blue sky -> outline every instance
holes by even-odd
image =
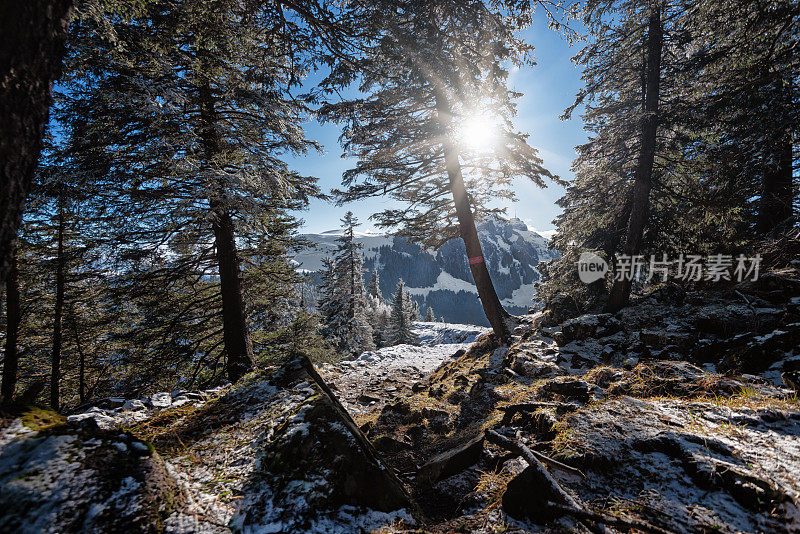
[[[533,26],[526,31],[525,38],[534,44],[537,65],[512,72],[511,87],[525,95],[518,101],[517,129],[530,135],[529,143],[539,150],[546,168],[564,178],[571,179],[570,165],[575,156],[574,147],[587,139],[578,113],[569,121],[561,121],[558,117],[571,102],[581,85],[579,69],[569,60],[578,49],[569,47],[559,35],[548,29],[544,17],[537,13]],[[341,157],[342,150],[338,143],[339,129],[336,125],[321,125],[312,123],[306,126],[308,136],[320,142],[325,150],[320,154],[314,153],[292,160],[291,166],[302,174],[320,177],[320,187],[327,191],[341,185],[341,173],[352,165]],[[518,201],[508,205],[508,215],[521,218],[531,227],[540,231],[553,229],[552,221],[559,211],[554,202],[563,194],[563,189],[553,184],[542,190],[528,182],[518,181],[515,187]],[[339,207],[324,201],[313,201],[309,209],[298,214],[305,222],[303,233],[317,233],[339,227],[339,220],[349,208],[362,222],[362,230],[373,230],[369,216],[392,204],[389,199],[369,199]]]

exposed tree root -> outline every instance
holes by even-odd
[[[559,497],[560,503],[549,502],[545,503],[545,507],[561,514],[568,514],[578,519],[596,523],[586,525],[592,532],[605,532],[603,525],[639,530],[659,534],[671,534],[669,531],[645,522],[597,513],[587,509],[584,505],[567,493],[561,486],[550,474],[543,463],[547,463],[554,467],[586,478],[585,474],[578,470],[530,449],[517,440],[507,438],[494,430],[487,429],[485,433],[487,441],[523,456],[531,468],[535,470],[541,480],[549,484],[550,493]]]
[[[523,456],[530,465],[542,463],[546,463],[553,467],[565,472],[587,478],[583,472],[576,468],[569,466],[531,449],[518,441],[509,439],[493,430],[486,430],[486,436],[487,440],[494,444]],[[556,480],[551,480],[552,484],[557,485]],[[541,466],[545,473],[548,472]]]

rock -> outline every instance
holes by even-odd
[[[178,408],[183,406],[188,405],[193,403],[193,401],[185,397],[181,396],[175,398],[172,403],[171,406],[173,408]]]
[[[411,444],[394,438],[390,436],[381,436],[371,441],[376,450],[385,453],[395,453],[406,450],[411,449]]]
[[[483,451],[484,436],[481,434],[462,445],[442,453],[436,456],[424,464],[418,472],[415,480],[418,485],[433,484],[443,479],[457,474],[478,462]]]
[[[585,381],[577,378],[564,376],[556,378],[545,382],[540,388],[539,392],[549,399],[555,395],[569,399],[574,399],[580,401],[587,401],[589,398],[590,385]]]
[[[366,394],[361,394],[356,399],[360,404],[367,405],[377,402],[380,400],[378,397]]]
[[[551,362],[547,362],[524,355],[516,355],[513,360],[511,367],[513,371],[527,378],[546,378],[563,375],[567,373],[563,368]]]
[[[622,397],[572,413],[562,423],[571,436],[565,446],[567,453],[587,475],[591,483],[580,485],[579,495],[586,503],[612,495],[639,495],[648,488],[658,487],[660,491],[641,501],[651,510],[670,510],[669,516],[649,516],[660,519],[658,525],[672,532],[696,532],[713,530],[724,531],[800,532],[800,499],[795,474],[800,468],[800,458],[797,454],[800,414],[794,409],[770,407],[754,408],[738,406],[734,409],[709,401],[689,401],[679,398],[641,399]],[[708,517],[695,514],[698,509],[709,510]],[[528,484],[529,491],[535,491],[535,485]],[[530,500],[537,499],[534,493],[529,495]]]
[[[759,373],[767,369],[774,363],[786,357],[787,352],[800,346],[800,323],[785,324],[780,329],[761,336],[752,336],[745,338],[737,338],[739,342],[747,340],[746,344],[736,343],[740,346],[733,346],[729,343],[719,366],[722,371],[733,371],[749,373]]]
[[[663,330],[641,330],[640,337],[641,342],[651,347],[664,348],[669,346],[673,346],[679,351],[683,353],[687,352],[695,346],[697,340],[696,335],[686,332],[671,332]]]
[[[531,467],[526,467],[523,471],[513,478],[507,485],[501,501],[503,510],[512,517],[519,519],[528,519],[538,524],[544,524],[559,516],[545,506],[548,501],[557,502],[561,500],[557,493],[551,490],[550,484],[542,479],[538,471]]]
[[[58,426],[38,431],[29,431],[9,440],[0,437],[0,443],[5,443],[0,450],[0,532],[53,532],[66,533],[89,532],[159,532],[166,517],[182,503],[183,498],[174,479],[169,475],[163,462],[150,445],[128,434],[101,430],[94,425],[81,424]]]
[[[699,311],[694,318],[694,326],[698,331],[728,337],[740,333],[754,331],[756,315],[745,303],[722,306],[709,306]]]
[[[622,330],[623,326],[621,321],[615,317],[611,316],[603,322],[596,332],[596,337],[605,337],[614,335]]]
[[[109,398],[107,399],[108,407],[111,408],[117,408],[122,407],[125,403],[126,399],[122,398]]]
[[[135,399],[129,399],[122,405],[122,410],[127,411],[136,411],[143,410],[146,408],[144,404],[141,400]]]
[[[610,318],[611,314],[599,314],[597,315],[583,315],[574,319],[568,320],[561,324],[561,329],[565,343],[575,340],[582,340],[590,337],[594,337],[597,333],[598,328]]]
[[[88,420],[92,420],[99,428],[106,429],[113,428],[116,424],[116,419],[101,412],[90,412],[92,411],[80,414],[71,415],[66,418],[67,422],[74,423],[79,423]]]
[[[154,408],[163,409],[169,407],[172,403],[172,398],[170,393],[163,392],[157,393],[151,396],[150,402]]]
[[[539,330],[543,327],[551,326],[555,324],[553,318],[553,313],[548,310],[534,313],[530,322],[531,326],[534,330]]]
[[[383,513],[395,512],[408,521],[413,521],[406,511],[414,511],[414,506],[399,480],[378,458],[375,449],[357,428],[343,408],[324,394],[319,394],[311,401],[306,403],[289,419],[263,448],[262,456],[251,482],[243,489],[244,497],[232,522],[240,531],[268,531],[268,525],[282,525],[279,530],[285,532],[308,531],[314,519],[325,514],[334,514],[344,506],[357,510],[364,508]]]

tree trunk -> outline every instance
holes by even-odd
[[[644,119],[642,127],[641,149],[635,174],[631,203],[631,211],[624,250],[624,254],[632,256],[639,254],[644,230],[649,214],[649,198],[652,185],[652,176],[656,145],[658,118],[662,44],[663,38],[661,23],[660,8],[656,7],[649,16],[645,91],[644,100]],[[628,305],[632,280],[625,278],[614,282],[609,299],[608,310],[614,312]]]
[[[255,368],[252,344],[248,324],[241,283],[240,263],[236,246],[233,220],[225,204],[225,193],[223,184],[217,184],[214,193],[210,200],[213,227],[222,301],[223,329],[224,342],[228,365],[228,379],[234,382]],[[221,151],[221,141],[216,127],[217,115],[210,86],[207,81],[200,88],[201,120],[202,125],[200,135],[203,145],[207,165],[213,167],[214,161]]]
[[[62,330],[65,284],[65,268],[66,264],[64,250],[64,217],[63,192],[60,192],[57,237],[57,248],[56,289],[53,330],[53,341],[51,363],[51,380],[50,403],[53,410],[58,411],[60,406],[60,390],[62,339]]]
[[[52,81],[59,76],[64,53],[64,45],[72,4],[72,0],[0,0],[0,20],[3,26],[0,36],[0,286],[9,274],[13,246],[23,211],[24,203],[30,188],[40,152],[42,139],[48,121]]]
[[[485,313],[497,338],[507,344],[510,340],[510,332],[506,319],[510,316],[503,307],[497,295],[484,259],[477,231],[468,196],[463,179],[459,159],[458,150],[447,135],[443,135],[445,163],[455,204],[456,213],[459,223],[460,235],[464,242],[471,272]],[[449,132],[452,126],[452,113],[445,96],[437,91],[436,102],[438,119],[444,132]]]
[[[793,165],[792,158],[792,144],[789,139],[779,144],[776,151],[777,165],[770,166],[763,176],[763,188],[759,206],[757,229],[761,234],[767,234],[780,227],[792,219],[793,213],[794,192],[792,170]]]
[[[18,338],[20,322],[20,296],[16,252],[12,248],[11,267],[8,275],[5,294],[6,298],[6,337],[1,390],[3,400],[9,403],[12,399],[16,388],[18,364]]]
[[[79,358],[79,402],[82,403],[85,401],[85,355],[83,351],[78,330],[76,317],[75,316],[74,306],[71,303],[70,308],[70,316],[73,333]]]

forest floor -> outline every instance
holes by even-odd
[[[757,282],[687,292],[667,284],[616,314],[590,314],[559,322],[550,311],[516,318],[512,345],[500,348],[484,328],[421,322],[417,328],[421,343],[381,349],[352,360],[314,367],[302,359],[254,373],[234,386],[195,392],[158,393],[143,399],[107,399],[95,407],[64,419],[44,410],[21,409],[18,414],[3,414],[0,438],[0,530],[74,532],[140,525],[142,531],[193,532],[730,532],[800,532],[800,406],[796,391],[800,369],[800,275],[796,268],[766,274]]]

